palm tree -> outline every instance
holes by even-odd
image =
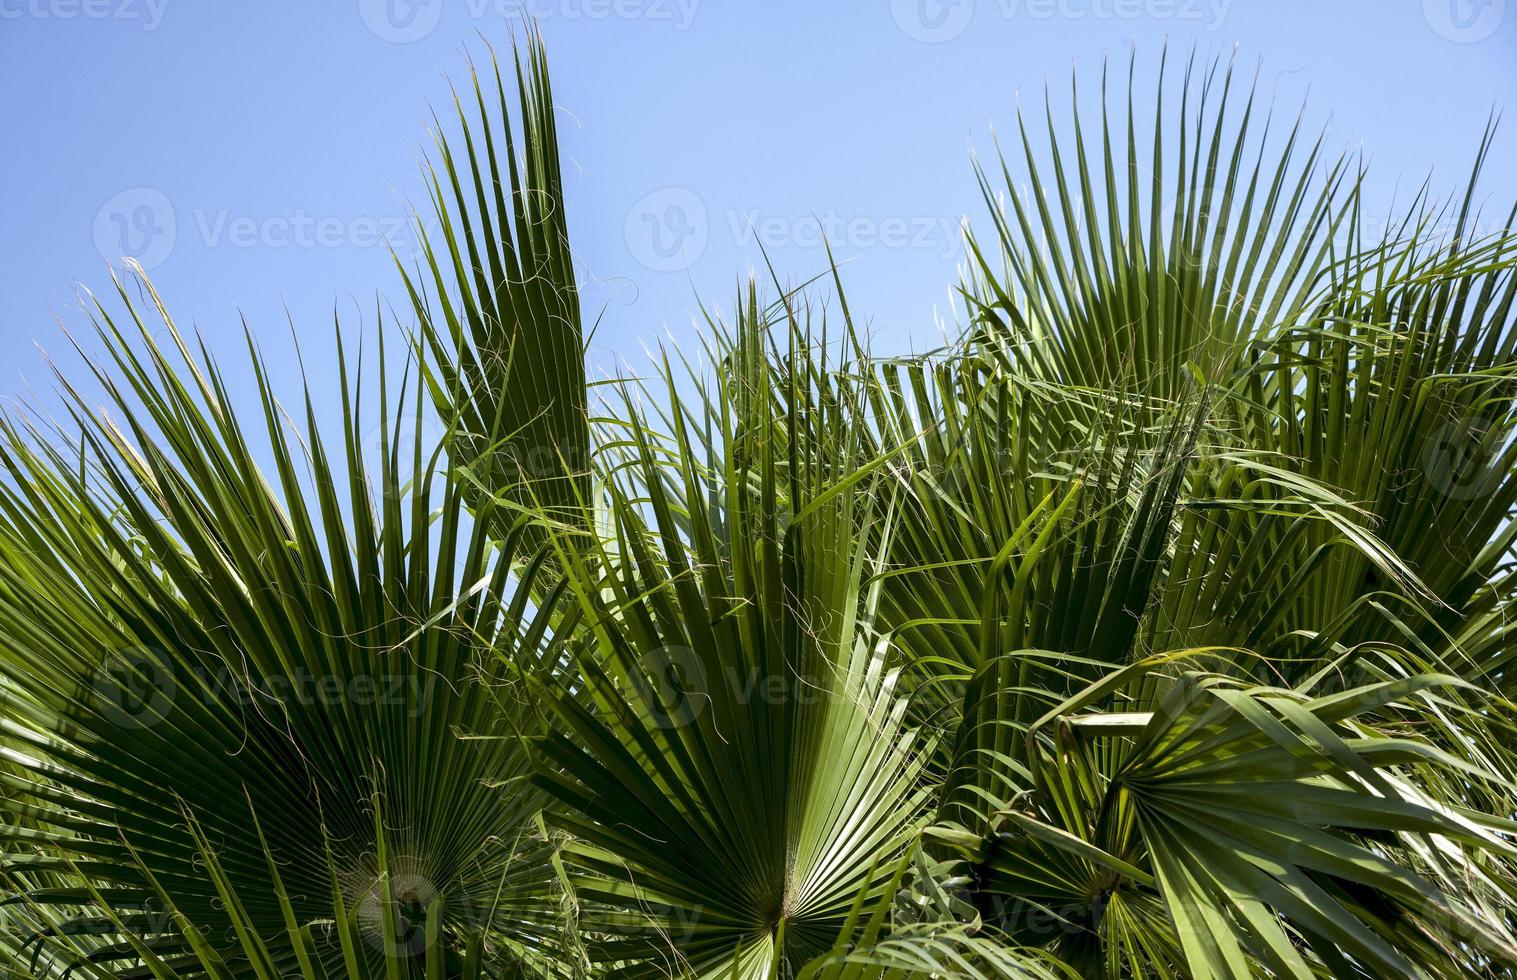
[[[1517,776],[1511,714],[1517,274],[1514,236],[1476,237],[1476,179],[1448,206],[1422,193],[1386,233],[1372,236],[1358,161],[1330,161],[1298,121],[1281,134],[1227,65],[1160,67],[1152,119],[1100,79],[1099,133],[1046,116],[1046,145],[1020,125],[1017,153],[980,170],[993,234],[968,238],[963,337],[922,358],[883,358],[867,348],[837,276],[796,289],[748,283],[728,320],[710,316],[699,359],[665,352],[649,377],[588,385],[544,48],[530,31],[511,78],[473,72],[427,172],[436,232],[402,280],[411,303],[402,354],[350,360],[338,326],[341,425],[324,431],[310,390],[287,412],[250,335],[247,358],[259,404],[231,405],[218,363],[178,329],[149,281],[135,273],[92,309],[105,409],[65,375],[63,419],[12,414],[0,429],[0,615],[3,619],[5,957],[18,977],[659,977],[1508,976],[1517,971]],[[386,419],[375,447],[364,419]]]

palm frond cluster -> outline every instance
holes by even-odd
[[[837,278],[797,290],[746,284],[726,317],[708,317],[699,358],[665,353],[648,378],[587,384],[585,320],[575,282],[544,49],[530,33],[512,72],[472,75],[427,173],[436,232],[404,279],[407,329],[366,369],[338,342],[340,424],[322,426],[315,393],[287,408],[251,338],[246,359],[259,403],[232,404],[226,373],[137,275],[94,305],[91,376],[59,379],[67,410],[53,423],[14,413],[0,427],[0,749],[4,960],[16,977],[420,978],[1397,977],[1512,976],[1517,969],[1517,745],[1513,729],[1517,237],[1479,237],[1476,183],[1447,206],[1424,194],[1379,232],[1356,161],[1326,157],[1321,137],[1278,123],[1227,65],[1161,67],[1153,114],[1134,109],[1138,80],[1100,81],[1100,115],[1022,122],[1016,151],[981,169],[991,233],[968,239],[962,336],[930,355],[892,359],[870,350]],[[363,419],[386,419],[376,446]]]

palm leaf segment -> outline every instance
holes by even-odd
[[[498,66],[487,88],[471,70],[471,94],[479,116],[475,124],[455,93],[463,155],[439,132],[436,140],[439,162],[427,169],[437,231],[423,238],[422,263],[415,271],[398,265],[420,327],[429,390],[447,427],[454,479],[467,485],[471,498],[496,497],[573,524],[591,503],[587,485],[590,463],[583,325],[569,247],[553,102],[540,39],[532,33],[525,54],[517,59],[520,140],[513,128],[505,86]]]

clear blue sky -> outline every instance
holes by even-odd
[[[1017,93],[1034,102],[1046,79],[1063,86],[1074,64],[1093,82],[1104,52],[1124,59],[1131,43],[1151,69],[1163,44],[1262,63],[1262,87],[1292,110],[1309,88],[1309,120],[1329,126],[1329,147],[1364,147],[1378,194],[1419,181],[1431,168],[1440,187],[1457,188],[1489,111],[1517,93],[1517,0],[765,0],[260,0],[0,0],[0,255],[0,395],[45,378],[31,341],[64,348],[53,317],[80,326],[73,284],[108,287],[103,251],[127,234],[181,322],[198,326],[229,361],[237,355],[239,311],[246,314],[276,363],[289,360],[288,307],[311,366],[328,358],[332,307],[373,309],[376,290],[401,299],[382,239],[399,230],[407,200],[425,201],[416,168],[431,105],[447,106],[447,75],[462,76],[464,48],[508,39],[508,19],[524,8],[538,15],[549,45],[564,135],[571,222],[589,307],[608,309],[592,355],[601,366],[621,357],[641,365],[642,347],[665,331],[689,339],[697,297],[724,304],[765,243],[786,277],[803,278],[824,268],[817,223],[829,233],[846,265],[852,308],[871,317],[886,346],[932,345],[955,270],[959,216],[980,214],[969,153],[991,153],[990,127],[1009,137]],[[1509,119],[1485,186],[1496,206],[1517,199],[1517,118]]]

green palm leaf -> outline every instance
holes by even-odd
[[[493,84],[485,87],[472,69],[469,93],[479,118],[474,122],[455,93],[463,154],[440,132],[436,138],[438,161],[426,170],[437,231],[422,235],[423,260],[415,271],[398,264],[418,322],[429,391],[447,428],[455,480],[467,487],[471,501],[497,497],[573,523],[588,505],[589,439],[583,327],[569,245],[552,97],[541,38],[532,31],[516,71],[519,133],[513,126],[505,82],[492,56]]]
[[[246,895],[243,911],[262,931],[283,921],[261,844],[247,829],[251,804],[301,920],[329,904],[328,846],[351,902],[372,888],[376,848],[385,846],[419,889],[446,896],[444,927],[460,936],[487,929],[509,946],[536,934],[550,880],[547,843],[533,823],[541,797],[522,781],[528,767],[518,739],[529,713],[478,676],[481,649],[531,660],[544,648],[547,614],[533,620],[511,596],[521,531],[496,545],[466,512],[460,486],[436,481],[437,449],[383,425],[376,459],[354,405],[347,401],[335,461],[314,422],[300,431],[287,421],[253,353],[262,411],[246,426],[227,402],[222,374],[208,358],[193,358],[152,292],[183,360],[155,347],[124,283],[119,298],[141,338],[135,347],[104,305],[96,307],[100,333],[121,382],[99,370],[114,411],[91,414],[78,389],[67,388],[82,439],[74,455],[11,425],[0,453],[15,483],[0,498],[10,715],[26,764],[11,778],[12,808],[32,822],[10,828],[5,870],[32,904],[87,917],[86,883],[108,886],[117,906],[162,892],[194,922],[219,901],[196,856],[207,845]],[[92,959],[136,958],[137,951],[106,936],[88,952]],[[414,385],[410,405],[380,393],[381,415],[421,412]],[[183,954],[186,937],[164,928],[160,955]],[[378,840],[371,799],[383,800],[389,831]],[[133,868],[132,853],[153,870],[153,886]],[[255,459],[259,451],[273,458],[270,477]],[[343,367],[344,398],[357,387]]]
[[[897,698],[863,584],[875,560],[854,495],[828,491],[855,468],[858,444],[838,406],[816,403],[804,334],[791,332],[784,414],[777,414],[765,387],[773,365],[764,323],[750,293],[732,358],[719,366],[706,411],[719,427],[710,464],[699,463],[678,417],[674,461],[662,464],[641,422],[631,426],[639,466],[615,487],[613,536],[598,544],[594,564],[565,548],[567,574],[593,630],[577,659],[597,713],[566,692],[554,700],[560,731],[545,742],[542,785],[575,812],[556,819],[577,836],[568,856],[579,869],[575,892],[605,932],[604,959],[641,961],[620,971],[630,976],[689,970],[700,976],[761,976],[825,950],[862,890],[883,886],[877,858],[902,847],[925,802],[911,737],[901,729],[905,704]]]

